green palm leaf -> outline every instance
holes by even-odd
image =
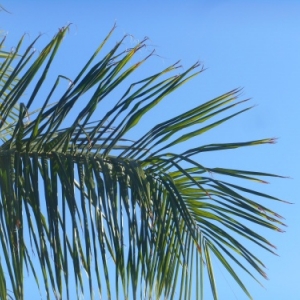
[[[154,107],[168,95],[202,71],[197,62],[180,75],[168,75],[179,67],[177,63],[158,73],[133,83],[118,100],[103,112],[103,101],[152,56],[152,54],[137,62],[134,55],[145,46],[146,40],[125,51],[120,48],[125,37],[97,61],[98,54],[112,34],[112,30],[74,80],[60,74],[50,89],[41,108],[33,114],[29,110],[45,84],[47,76],[68,27],[62,29],[34,59],[31,45],[20,55],[21,40],[14,54],[8,54],[1,66],[6,79],[0,87],[0,95],[4,95],[0,108],[1,130],[6,130],[0,150],[0,239],[3,258],[0,265],[0,292],[2,300],[7,297],[7,290],[11,289],[15,299],[24,299],[24,266],[32,273],[39,289],[45,288],[47,298],[74,297],[70,282],[75,282],[77,298],[88,289],[92,299],[96,289],[103,297],[124,299],[177,298],[182,299],[203,298],[204,271],[207,271],[215,300],[217,295],[211,256],[215,256],[250,298],[246,285],[240,280],[233,263],[254,278],[255,271],[264,276],[263,264],[243,243],[243,238],[271,252],[273,245],[244,222],[279,231],[283,224],[279,215],[261,203],[260,197],[274,202],[281,200],[230,181],[213,179],[212,172],[230,180],[235,178],[265,183],[264,177],[278,176],[261,172],[204,167],[196,155],[208,151],[226,150],[263,144],[274,143],[273,138],[238,143],[198,145],[181,153],[174,152],[173,147],[202,134],[249,109],[244,107],[245,101],[235,102],[240,90],[233,90],[153,127],[133,142],[125,136]],[[14,122],[10,118],[28,86],[34,87],[27,103],[20,106]],[[71,84],[58,99],[53,96],[61,80],[68,80]],[[74,112],[72,108],[79,102],[83,103],[81,111]],[[63,121],[69,114],[73,120],[66,128]],[[35,253],[38,262],[34,263],[30,255],[31,251]],[[92,119],[96,112],[101,114],[97,122]],[[13,58],[19,60],[10,71]],[[240,105],[240,110],[229,112]]]
[[[22,39],[18,45],[17,49],[12,49],[11,52],[5,52],[7,51],[0,50],[0,86],[1,90],[0,97],[0,107],[2,107],[6,98],[8,94],[12,89],[18,80],[15,76],[13,69],[11,66],[12,62],[18,57],[17,53],[22,43]],[[9,116],[5,116],[0,115],[0,122],[3,123],[1,127],[0,134],[0,140],[5,141],[10,137],[12,133],[14,124],[17,122],[19,114],[19,105],[20,104],[16,103],[13,108],[8,115]],[[0,43],[0,49],[3,48],[3,44],[5,40],[5,36]],[[4,9],[1,7],[0,5],[0,9]]]

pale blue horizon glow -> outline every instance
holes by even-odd
[[[68,0],[54,1],[6,1],[0,2],[11,14],[1,12],[1,29],[7,33],[6,47],[13,47],[25,32],[25,45],[29,44],[39,33],[43,34],[37,46],[45,45],[60,27],[72,23],[70,32],[66,37],[57,59],[53,74],[62,74],[72,77],[89,57],[116,22],[118,27],[110,42],[111,46],[125,34],[131,34],[132,38],[127,42],[133,44],[147,36],[149,47],[143,50],[145,55],[156,49],[157,56],[150,61],[156,65],[147,64],[143,69],[144,74],[150,74],[155,70],[160,70],[181,59],[183,71],[198,60],[208,69],[170,96],[157,108],[155,118],[159,119],[166,118],[238,87],[244,87],[241,93],[241,99],[251,98],[250,105],[256,105],[253,109],[214,131],[215,135],[204,137],[219,142],[245,141],[270,137],[278,138],[277,145],[270,145],[210,156],[204,161],[205,165],[264,171],[291,177],[291,179],[270,179],[270,184],[256,188],[295,204],[267,203],[286,218],[286,233],[265,232],[266,237],[277,247],[278,257],[256,248],[256,252],[265,264],[269,281],[258,277],[265,288],[261,287],[249,277],[245,277],[245,283],[255,300],[300,300],[300,261],[298,253],[300,247],[299,234],[300,230],[298,194],[296,188],[299,184],[300,174],[299,152],[300,74],[300,2],[296,1],[123,1],[72,1]],[[248,299],[217,262],[215,269],[220,300],[235,299],[243,300]],[[205,293],[205,300],[212,300],[207,282]]]

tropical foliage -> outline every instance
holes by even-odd
[[[179,152],[178,146],[248,110],[244,101],[237,101],[238,89],[215,98],[177,116],[153,126],[148,132],[142,133],[133,141],[127,138],[128,132],[138,126],[141,119],[166,96],[203,71],[198,62],[180,74],[173,74],[179,67],[179,62],[159,72],[141,79],[124,88],[126,80],[152,56],[152,53],[137,62],[137,54],[148,43],[145,39],[130,49],[121,50],[125,37],[99,59],[98,55],[111,35],[111,31],[75,78],[59,75],[53,84],[45,80],[68,28],[61,29],[42,51],[35,53],[34,46],[38,38],[22,51],[23,38],[13,52],[3,54],[0,69],[1,82],[0,131],[2,143],[0,147],[0,230],[1,255],[0,266],[0,298],[25,299],[24,274],[29,272],[40,290],[41,298],[69,299],[78,297],[87,290],[92,298],[99,292],[106,299],[187,299],[203,297],[203,281],[207,273],[215,300],[217,295],[211,256],[215,256],[250,298],[250,294],[236,272],[238,266],[253,277],[255,272],[265,277],[263,264],[242,241],[249,241],[272,253],[274,246],[255,230],[250,228],[251,224],[279,231],[282,224],[280,216],[267,207],[266,202],[281,201],[275,197],[247,188],[246,179],[264,183],[263,177],[277,176],[259,172],[207,167],[198,154],[211,151],[227,150],[263,144],[273,144],[274,138],[246,142],[200,145],[197,138],[193,148]],[[119,98],[101,105],[117,89],[123,93]],[[68,81],[68,88],[58,95],[60,81]],[[236,184],[235,178],[246,180],[242,186]],[[33,112],[33,104],[37,102],[40,109]],[[41,92],[46,86],[49,92]],[[28,101],[24,103],[24,93]]]

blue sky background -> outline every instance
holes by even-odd
[[[37,46],[41,47],[63,26],[72,23],[71,29],[65,40],[52,72],[54,79],[59,73],[72,78],[80,69],[108,32],[116,21],[118,26],[109,43],[110,47],[126,33],[133,35],[124,45],[124,49],[133,45],[146,36],[150,38],[148,47],[139,55],[148,54],[155,48],[158,55],[145,65],[141,74],[148,75],[181,59],[184,70],[197,61],[201,61],[207,70],[170,96],[156,109],[152,118],[147,119],[140,125],[146,128],[149,121],[166,119],[221,94],[238,87],[244,87],[240,99],[252,98],[251,104],[256,107],[203,137],[203,144],[211,142],[236,142],[271,137],[278,137],[278,144],[233,151],[229,153],[220,153],[205,157],[201,163],[211,167],[228,167],[269,172],[292,177],[288,179],[272,179],[270,185],[252,186],[295,204],[291,205],[272,203],[268,204],[286,218],[287,228],[285,233],[263,232],[270,241],[277,246],[279,258],[256,248],[256,252],[266,264],[269,281],[262,280],[264,289],[246,276],[245,282],[255,300],[300,300],[300,246],[299,195],[298,191],[300,174],[299,150],[300,142],[299,124],[300,106],[300,1],[115,1],[49,1],[4,1],[0,2],[11,14],[1,12],[0,17],[1,29],[8,33],[6,44],[7,50],[14,46],[23,34],[28,33],[24,44],[29,44],[39,33],[43,34]],[[234,299],[242,300],[247,298],[221,268],[216,262],[217,284],[221,300]],[[206,300],[212,299],[208,288],[205,289]]]

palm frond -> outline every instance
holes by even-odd
[[[133,141],[125,137],[152,108],[182,85],[204,70],[197,62],[181,74],[171,75],[180,65],[176,63],[155,74],[131,84],[115,102],[103,112],[103,101],[140,67],[152,57],[153,53],[138,61],[134,60],[136,53],[146,46],[146,39],[126,51],[121,47],[126,36],[101,58],[94,62],[113,32],[113,28],[74,80],[60,74],[48,93],[40,110],[33,114],[29,111],[46,82],[47,75],[68,28],[61,29],[35,59],[32,49],[36,40],[19,56],[22,39],[15,52],[8,55],[1,67],[7,79],[0,89],[0,95],[6,95],[0,107],[0,130],[6,130],[10,137],[6,135],[0,148],[0,238],[3,258],[0,265],[0,295],[3,300],[7,297],[8,285],[16,299],[24,299],[24,266],[32,273],[39,289],[45,287],[47,300],[53,294],[57,299],[74,297],[74,292],[70,287],[70,281],[74,280],[78,299],[87,288],[92,299],[96,290],[106,299],[152,299],[190,299],[196,295],[197,299],[203,298],[204,271],[207,271],[215,300],[217,295],[211,255],[216,257],[246,294],[251,297],[244,283],[240,280],[233,263],[254,278],[255,271],[265,277],[263,263],[243,243],[243,238],[273,253],[274,246],[248,224],[280,231],[283,224],[280,216],[263,204],[260,198],[275,201],[281,200],[232,181],[213,179],[212,172],[230,180],[241,179],[265,183],[264,177],[280,177],[266,172],[207,167],[200,163],[198,154],[209,151],[225,150],[274,143],[273,138],[237,143],[198,145],[181,153],[174,151],[174,147],[216,127],[251,108],[244,106],[246,101],[237,101],[238,88],[159,124]],[[14,122],[9,119],[24,93],[33,87],[27,104],[21,103]],[[71,84],[59,98],[53,98],[61,80],[68,80]],[[71,110],[79,101],[83,105],[80,112]],[[73,119],[66,128],[64,122],[68,115]],[[32,262],[31,252],[36,254],[38,263]],[[92,119],[96,112],[101,115],[97,122]],[[18,59],[11,72],[12,57]],[[82,270],[87,274],[86,282]],[[30,114],[30,122],[25,120]]]

